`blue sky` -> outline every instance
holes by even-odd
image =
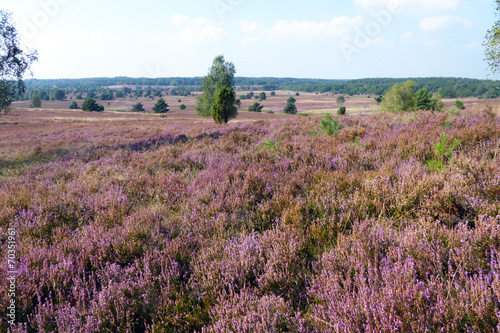
[[[221,53],[236,65],[237,76],[258,77],[262,76],[307,78],[348,79],[374,77],[413,77],[444,76],[486,78],[488,74],[482,44],[486,32],[496,20],[494,0],[310,0],[306,1],[220,0],[190,0],[180,1],[158,0],[139,1],[113,0],[0,0],[0,9],[11,11],[24,46],[38,50],[40,60],[33,68],[35,78],[69,78],[126,76],[146,77],[201,76],[206,74],[214,57]]]

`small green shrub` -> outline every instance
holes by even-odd
[[[460,110],[464,110],[465,108],[464,103],[462,101],[458,100],[456,100],[454,104],[455,107]]]
[[[428,160],[428,165],[431,171],[436,170],[441,170],[447,162],[451,161],[452,154],[454,150],[456,150],[461,143],[456,137],[448,148],[448,136],[446,133],[442,133],[440,142],[435,143],[434,148],[435,159]]]
[[[344,126],[340,124],[338,119],[333,119],[331,115],[327,114],[324,119],[320,119],[321,123],[320,128],[322,132],[332,137],[334,137],[338,135],[340,131]]]
[[[340,107],[337,112],[337,115],[345,115],[346,113],[346,107]]]
[[[281,143],[281,141],[277,141],[270,140],[263,142],[263,146],[262,148],[266,150],[272,150],[277,151],[278,148]],[[261,149],[259,146],[259,150]]]

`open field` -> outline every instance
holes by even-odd
[[[42,110],[26,109],[18,102],[10,114],[0,116],[0,231],[2,245],[7,244],[6,228],[16,229],[16,327],[9,327],[2,312],[0,331],[27,332],[336,332],[492,332],[500,328],[500,115],[497,106],[487,109],[483,100],[465,100],[467,109],[460,114],[425,112],[401,114],[380,114],[366,96],[349,98],[346,106],[365,113],[335,118],[345,126],[337,137],[310,135],[319,128],[319,117],[243,112],[227,125],[217,125],[194,114],[195,97],[167,96],[171,110],[164,118],[154,114],[116,112],[127,109],[133,101],[111,101],[104,113],[65,110],[70,101],[45,103]],[[318,114],[338,109],[334,96],[303,95],[296,97],[299,112]],[[290,94],[282,93],[263,102],[266,108],[281,110]],[[0,248],[0,281],[6,281],[8,269],[7,245]],[[442,153],[435,146],[446,133],[445,149],[456,139],[461,142],[453,152]],[[7,309],[8,284],[0,284],[0,308]],[[188,109],[178,110],[179,97]],[[246,107],[255,101],[243,101]]]
[[[275,96],[271,96],[270,92],[266,92],[267,96],[266,100],[260,102],[264,106],[263,113],[270,111],[277,113],[282,113],[288,98],[293,96],[297,100],[296,104],[299,113],[306,113],[310,115],[323,115],[327,113],[335,114],[340,106],[335,102],[339,95],[306,93],[301,93],[297,97],[294,91],[277,91]],[[159,98],[158,96],[153,99],[143,97],[137,98],[119,98],[109,101],[96,101],[100,104],[104,106],[106,111],[128,112],[132,109],[132,105],[141,102],[147,112],[152,112],[152,108]],[[374,99],[377,96],[358,95],[354,96],[345,96],[346,100],[345,106],[348,114],[367,114],[380,112],[380,108]],[[190,96],[175,96],[169,95],[161,97],[168,103],[170,110],[170,114],[195,115],[196,98],[201,93],[195,93]],[[467,110],[474,111],[480,111],[484,109],[486,105],[492,105],[496,111],[498,108],[498,100],[482,100],[475,98],[466,98],[462,100]],[[70,105],[75,99],[74,94],[69,94],[67,101],[42,101],[42,109],[68,110]],[[257,99],[243,100],[239,111],[244,113],[253,103],[258,102],[258,98]],[[13,107],[18,109],[29,108],[30,101],[14,102]],[[443,99],[446,109],[452,108],[456,99]],[[250,91],[237,91],[236,96],[246,95]],[[80,108],[84,100],[76,100]],[[179,108],[181,104],[185,105],[186,109],[182,111]],[[258,91],[253,92],[258,95]]]

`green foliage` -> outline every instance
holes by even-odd
[[[280,146],[281,142],[282,141],[274,141],[270,139],[269,140],[264,142],[263,144],[263,148],[266,150],[270,150],[277,151],[279,146]],[[258,149],[260,150],[260,146]]]
[[[461,114],[462,113],[462,109],[454,108],[450,109],[449,108],[448,112],[451,116],[452,115],[456,116]]]
[[[361,138],[360,136],[356,136],[355,139],[356,140],[352,143],[349,143],[350,147],[351,146],[359,147],[360,145],[359,143]]]
[[[273,90],[270,94],[272,96],[276,96],[276,94]]]
[[[91,111],[89,112],[95,111],[100,112],[104,111],[104,107],[103,106],[98,104],[93,98],[88,98],[83,102],[82,106],[82,110],[87,111]]]
[[[114,94],[113,90],[109,89],[106,89],[101,93],[100,98],[102,100],[113,100],[114,98]]]
[[[417,91],[414,98],[415,110],[430,110],[431,108],[432,93],[431,93],[425,88],[424,88]]]
[[[289,97],[287,101],[287,104],[284,109],[284,113],[289,114],[296,114],[297,112],[297,108],[295,104],[296,100],[294,97]]]
[[[222,89],[229,87],[229,89],[233,89],[234,85],[235,66],[231,62],[227,62],[221,54],[214,59],[212,66],[209,70],[209,73],[203,78],[201,87],[203,91],[203,95],[197,99],[196,114],[208,117],[212,116],[212,111],[215,110],[214,105],[216,102],[217,97]],[[233,103],[235,100],[233,97]]]
[[[340,105],[344,104],[345,102],[345,98],[342,94],[342,96],[338,96],[336,100],[337,104]]]
[[[346,107],[340,107],[337,112],[337,115],[345,115],[346,113]]]
[[[497,20],[493,26],[493,27],[488,30],[483,43],[483,46],[485,50],[486,60],[489,68],[492,74],[495,74],[500,68],[500,20]],[[500,14],[500,0],[496,0],[497,6],[496,13],[498,17]]]
[[[415,92],[416,84],[412,81],[406,81],[405,83],[399,84],[395,84],[389,91],[383,99],[377,98],[377,102],[380,101],[383,110],[389,112],[408,112],[420,110],[439,110],[444,106],[439,100],[439,98],[433,98],[431,93],[427,88],[423,88]]]
[[[138,86],[138,88],[137,86],[134,92],[134,96],[137,97],[142,97],[143,95],[143,91],[142,87]]]
[[[13,21],[10,13],[0,10],[0,98],[0,111],[7,112],[13,100],[22,95],[26,89],[23,80],[24,75],[28,72],[30,67],[33,62],[37,61],[37,53],[23,51],[20,46],[20,41]]]
[[[381,104],[383,109],[388,112],[413,111],[414,109],[415,83],[412,81],[408,81],[401,84],[396,84],[389,90]]]
[[[261,92],[259,95],[259,101],[262,101],[267,99],[266,93],[265,92]]]
[[[41,104],[42,104],[40,96],[37,94],[36,94],[32,97],[31,101],[30,108],[41,108]]]
[[[461,143],[456,137],[450,145],[448,145],[448,136],[446,133],[442,133],[440,142],[435,143],[434,148],[434,152],[435,158],[428,160],[428,165],[431,171],[436,170],[441,170],[447,162],[451,161],[452,154],[454,150],[456,150]]]
[[[64,90],[57,88],[52,88],[49,93],[50,99],[54,101],[54,100],[61,101],[65,99],[65,94]]]
[[[211,113],[215,123],[220,124],[227,123],[231,118],[236,118],[237,114],[237,109],[235,106],[235,94],[233,88],[228,86],[223,86],[219,91],[216,97],[215,102],[212,107]]]
[[[77,103],[78,102],[74,101],[70,104],[69,109],[77,109],[79,108]]]
[[[338,135],[340,131],[344,126],[340,124],[338,119],[333,119],[331,115],[327,114],[324,119],[320,119],[321,124],[320,128],[323,133],[332,137],[334,137]]]
[[[181,109],[179,110],[185,110],[186,108],[187,107],[183,104],[181,104],[179,108]]]
[[[299,92],[296,92],[295,96],[300,96]]]
[[[139,102],[135,104],[132,107],[132,111],[135,112],[140,112],[145,111],[143,107],[143,104]]]
[[[262,112],[262,110],[264,107],[263,105],[259,105],[261,104],[257,102],[255,103],[248,108],[248,111],[255,112]]]
[[[460,100],[456,100],[454,104],[454,105],[457,109],[464,110],[465,108],[464,103]]]
[[[296,100],[292,98],[294,97],[291,97],[288,101],[285,107],[284,108],[284,113],[289,114],[296,114],[297,112],[297,108],[294,101]],[[289,100],[292,99],[293,99],[293,101]]]
[[[163,98],[160,98],[152,108],[155,113],[165,113],[169,111],[168,106],[168,105]]]

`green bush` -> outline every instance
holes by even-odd
[[[145,111],[143,107],[143,104],[139,102],[139,103],[133,105],[132,107],[132,111],[135,112],[140,112]]]
[[[435,143],[434,150],[435,158],[428,160],[428,165],[431,171],[436,170],[441,170],[447,162],[451,161],[453,151],[457,149],[461,142],[456,137],[447,149],[448,143],[448,136],[446,133],[442,133],[440,142]]]
[[[464,103],[462,101],[458,100],[456,100],[454,104],[454,105],[457,109],[461,110],[465,109]]]
[[[261,104],[257,102],[255,103],[248,108],[248,111],[255,112],[262,112],[262,110],[264,107],[263,105],[259,105]]]
[[[340,131],[344,126],[340,124],[338,119],[333,119],[331,115],[327,114],[324,119],[320,119],[321,123],[320,128],[322,132],[332,137],[334,137],[338,135]]]
[[[345,115],[346,113],[346,107],[340,107],[337,112],[337,115]]]
[[[100,105],[92,98],[88,98],[83,102],[82,106],[82,110],[93,112],[91,111],[103,112],[104,110],[104,106]]]
[[[163,98],[160,98],[152,109],[156,113],[165,113],[169,111],[168,106],[168,105]]]

